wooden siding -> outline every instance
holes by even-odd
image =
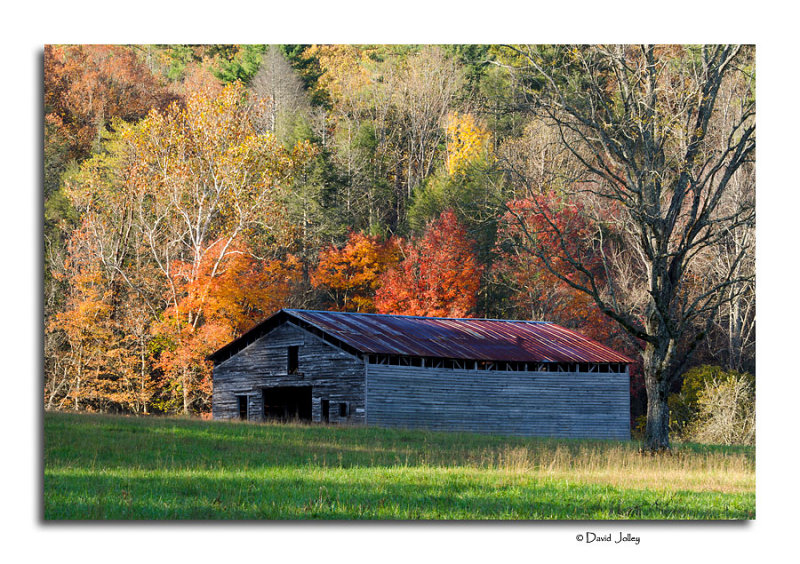
[[[322,399],[330,400],[330,423],[365,423],[364,386],[364,365],[363,361],[325,342],[318,337],[289,323],[284,323],[223,362],[214,367],[213,380],[212,413],[214,419],[239,419],[237,396],[248,395],[248,420],[264,420],[262,389],[283,386],[312,386],[312,421],[322,421]],[[298,374],[287,374],[288,350],[289,346],[298,346]],[[339,416],[339,403],[347,403],[349,415],[343,418]]]
[[[368,424],[379,426],[455,430],[497,434],[575,438],[630,439],[629,375],[625,373],[565,373],[488,371],[390,366],[369,364],[367,371]]]

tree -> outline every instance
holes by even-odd
[[[398,240],[394,237],[382,242],[379,237],[356,232],[350,232],[347,243],[340,249],[332,245],[320,252],[319,263],[311,277],[314,287],[326,289],[334,303],[334,307],[340,311],[352,311],[375,312],[374,295],[381,282],[381,275],[399,260]]]
[[[494,166],[494,155],[491,149],[491,135],[480,121],[468,112],[460,113],[454,112],[448,116],[446,124],[446,152],[445,159],[436,170],[414,194],[408,212],[408,225],[414,231],[422,231],[430,221],[440,216],[444,211],[451,209],[455,212],[458,220],[467,230],[476,243],[479,260],[482,264],[489,264],[493,258],[498,216],[502,213],[503,193],[503,179]]]
[[[698,271],[703,273],[702,280],[705,287],[712,287],[731,277],[731,283],[724,291],[727,295],[716,314],[713,327],[704,343],[709,360],[724,365],[730,370],[755,373],[755,334],[756,330],[755,299],[755,217],[725,226],[727,234],[698,258]],[[719,205],[720,213],[735,214],[737,210],[747,207],[755,208],[755,163],[746,163],[733,175]],[[723,101],[726,120],[734,119],[730,109],[737,106]],[[736,95],[728,89],[724,98]],[[726,140],[718,138],[715,143],[724,144]]]
[[[98,257],[90,227],[85,222],[69,240],[64,270],[56,276],[67,278],[69,282],[65,308],[54,315],[46,329],[48,333],[57,333],[63,337],[64,350],[52,352],[58,369],[50,371],[45,390],[47,408],[53,408],[71,404],[74,409],[106,410],[119,407],[135,412],[144,411],[152,390],[149,377],[136,371],[137,361],[133,334],[125,329],[127,319],[118,312],[114,297],[113,276]]]
[[[53,125],[69,143],[68,159],[86,158],[93,147],[98,147],[100,132],[115,118],[131,121],[143,118],[153,108],[164,109],[177,98],[158,77],[154,76],[132,48],[119,45],[47,45],[44,51],[44,97],[45,123]]]
[[[602,342],[609,342],[619,332],[615,323],[603,314],[591,297],[555,275],[538,254],[551,256],[549,265],[575,283],[581,283],[584,279],[580,272],[571,271],[562,256],[562,238],[568,254],[578,260],[600,284],[605,284],[602,260],[601,238],[597,236],[599,227],[588,219],[580,203],[570,203],[553,192],[547,192],[530,198],[506,203],[509,211],[501,218],[497,239],[497,259],[492,266],[493,275],[512,289],[511,302],[520,317],[554,322],[577,329]],[[526,251],[526,246],[535,237],[537,255]],[[548,208],[552,213],[548,218],[539,212]]]
[[[44,198],[45,202],[44,245],[45,256],[48,266],[45,270],[45,291],[48,297],[62,294],[61,289],[54,286],[49,272],[59,269],[63,262],[69,231],[79,225],[79,219],[62,190],[64,176],[77,166],[77,162],[85,159],[102,145],[102,137],[115,119],[134,121],[145,117],[152,108],[163,109],[179,98],[162,79],[154,75],[139,55],[135,47],[116,45],[46,45],[44,51]]]
[[[214,57],[216,63],[213,73],[221,80],[227,83],[240,82],[246,84],[250,82],[258,70],[262,60],[262,55],[268,47],[262,44],[247,44],[245,45],[219,45]]]
[[[278,46],[272,45],[266,47],[259,68],[250,83],[250,89],[254,98],[267,101],[267,111],[263,113],[264,122],[263,127],[278,138],[281,142],[285,142],[289,137],[297,120],[310,113],[311,109],[307,99],[302,81],[296,74]]]
[[[453,112],[448,118],[446,124],[446,171],[451,175],[459,173],[481,158],[485,158],[489,150],[490,136],[488,131],[478,123],[472,114]]]
[[[737,46],[667,47],[642,46],[510,47],[526,64],[509,69],[530,85],[531,108],[558,131],[561,145],[579,162],[583,181],[570,184],[572,196],[593,199],[597,205],[614,204],[620,211],[615,225],[621,243],[616,256],[629,262],[602,255],[605,283],[570,250],[568,242],[546,205],[536,209],[558,239],[558,262],[537,244],[536,234],[531,234],[520,248],[539,257],[549,271],[570,286],[590,296],[604,314],[615,320],[640,344],[648,403],[645,445],[652,450],[669,449],[668,392],[707,333],[721,304],[731,302],[730,288],[753,277],[737,269],[746,253],[736,254],[720,277],[709,284],[696,269],[698,256],[727,238],[732,228],[754,220],[754,207],[746,201],[731,210],[720,206],[736,172],[752,160],[755,147],[755,104],[753,96],[752,48]],[[736,94],[725,111],[730,119],[725,119],[719,103],[720,92],[729,88]],[[625,287],[638,287],[641,304],[622,300]]]
[[[286,299],[285,284],[275,281],[290,278],[296,267],[286,251],[293,237],[282,201],[285,189],[314,150],[304,141],[287,150],[270,134],[259,134],[254,123],[254,110],[242,85],[229,85],[219,93],[194,93],[183,107],[174,105],[164,112],[154,111],[136,125],[119,122],[104,146],[106,150],[87,160],[65,189],[75,208],[81,211],[97,257],[114,279],[117,289],[121,284],[137,297],[150,314],[152,336],[158,337],[156,361],[169,381],[163,385],[181,394],[183,412],[205,408],[208,396],[208,369],[202,362],[202,355],[242,330],[242,320],[250,320],[251,310],[263,314]],[[261,290],[274,293],[267,305],[234,309],[231,305],[242,301],[220,298],[228,293],[253,291],[257,295]],[[257,265],[243,265],[235,258],[241,255],[259,257]],[[214,290],[218,278],[240,287]],[[230,273],[243,270],[253,275],[235,277]]]
[[[461,71],[455,60],[447,56],[443,50],[437,47],[428,47],[409,57],[394,78],[395,102],[401,117],[402,133],[407,155],[406,178],[407,195],[410,198],[415,188],[422,183],[433,170],[439,146],[445,137],[445,121],[451,109],[457,91],[462,82]]]
[[[356,230],[368,230],[376,234],[388,223],[390,229],[397,229],[397,219],[403,206],[396,191],[392,192],[389,180],[393,172],[401,167],[395,132],[397,128],[393,118],[393,78],[396,68],[393,62],[378,63],[370,57],[376,56],[374,47],[339,45],[326,45],[309,49],[308,54],[317,57],[323,72],[319,79],[319,88],[325,88],[331,101],[330,110],[323,128],[321,142],[331,150],[331,163],[337,167],[344,183],[336,198],[337,211],[346,224]]]
[[[257,260],[243,243],[229,248],[220,261],[218,257],[225,242],[218,239],[204,255],[200,264],[196,265],[189,261],[177,261],[173,264],[171,284],[180,298],[165,310],[160,321],[154,327],[154,336],[160,344],[155,363],[166,379],[166,392],[161,403],[168,408],[179,408],[185,413],[192,411],[209,411],[212,390],[211,377],[212,368],[206,357],[250,328],[267,315],[284,306],[299,275],[299,263],[292,255],[283,260]]]
[[[423,237],[401,244],[402,261],[396,266],[386,271],[382,278],[382,284],[375,295],[375,305],[378,312],[413,315],[444,317],[468,317],[473,314],[477,303],[477,293],[483,268],[478,262],[474,242],[468,238],[466,231],[458,222],[454,210],[445,210],[438,219],[429,223]]]
[[[321,45],[308,48],[303,55],[315,60],[322,71],[315,83],[317,89],[325,89],[330,100],[329,139],[323,138],[323,144],[333,147],[334,158],[347,181],[340,197],[340,206],[354,228],[379,232],[382,223],[394,232],[404,229],[408,203],[414,192],[436,168],[442,154],[446,118],[453,107],[462,84],[460,66],[441,47]]]

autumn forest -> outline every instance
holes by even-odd
[[[44,404],[46,409],[155,414],[209,414],[212,366],[205,357],[281,307],[434,316],[548,320],[577,330],[638,360],[632,371],[632,422],[640,419],[651,447],[668,446],[669,413],[688,373],[706,366],[727,373],[755,374],[755,51],[752,46],[300,45],[48,45],[44,52]]]

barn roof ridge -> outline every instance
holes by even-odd
[[[630,358],[582,334],[551,322],[541,321],[434,317],[282,308],[206,358],[219,362],[237,353],[284,321],[304,324],[333,338],[339,345],[360,355],[381,354],[418,357],[457,358],[461,359],[495,361],[599,363],[633,363]]]
[[[302,312],[332,314],[339,315],[339,314],[356,315],[366,315],[378,317],[399,317],[417,319],[429,319],[456,321],[489,321],[507,323],[522,323],[543,325],[544,324],[555,325],[555,323],[550,321],[534,320],[508,319],[490,318],[474,317],[476,318],[460,317],[440,317],[400,314],[386,314],[366,312],[340,311],[320,310],[293,308],[282,308],[282,311],[291,312]]]

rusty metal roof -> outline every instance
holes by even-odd
[[[293,319],[316,329],[361,353],[493,361],[600,363],[633,363],[631,359],[579,333],[549,322],[535,321],[428,317],[289,309],[285,309],[278,312],[237,339],[208,357],[217,362],[228,357],[284,321]]]

